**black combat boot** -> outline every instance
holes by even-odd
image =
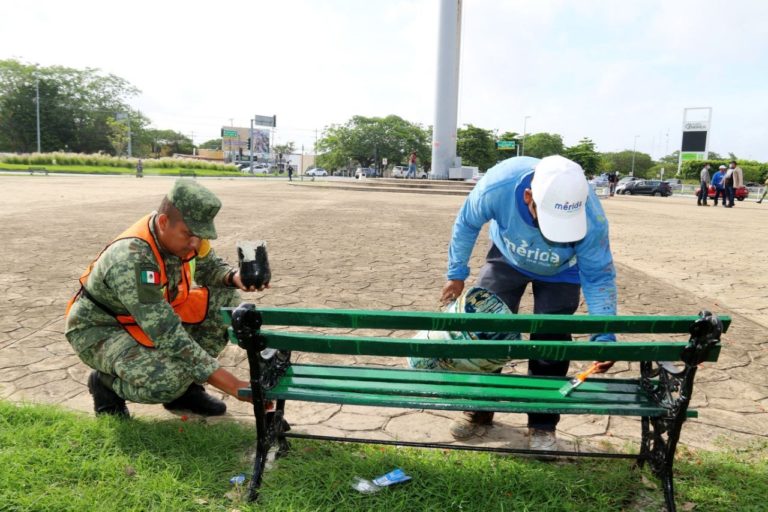
[[[95,370],[91,372],[88,381],[88,388],[94,400],[94,410],[97,416],[106,414],[124,418],[129,418],[129,412],[126,405],[126,401],[114,392],[111,386],[114,377]]]
[[[195,383],[192,383],[182,396],[168,403],[163,404],[167,410],[187,410],[196,414],[207,416],[216,416],[225,414],[226,410],[226,404],[222,401],[215,398],[206,392],[203,386]]]

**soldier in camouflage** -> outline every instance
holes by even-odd
[[[226,329],[218,313],[220,307],[235,305],[238,301],[237,289],[253,292],[256,288],[244,288],[238,272],[216,256],[208,241],[217,237],[213,221],[222,204],[211,191],[189,178],[177,180],[157,211],[138,222],[105,248],[81,278],[81,289],[71,302],[68,310],[65,335],[82,361],[94,370],[89,377],[88,386],[93,398],[96,413],[129,416],[125,400],[142,403],[163,403],[168,410],[182,409],[205,415],[225,414],[226,404],[205,392],[202,384],[207,383],[237,399],[237,389],[250,385],[220,367],[217,357],[227,343]],[[205,290],[198,287],[207,287],[207,292],[191,315],[184,309],[195,301],[183,300]]]

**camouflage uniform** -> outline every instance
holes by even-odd
[[[189,179],[180,179],[167,197],[181,212],[186,224],[196,236],[206,237],[194,261],[194,280],[198,285],[209,287],[208,314],[202,324],[184,325],[165,298],[160,284],[143,283],[140,274],[146,270],[158,272],[159,267],[151,248],[143,240],[131,238],[115,241],[100,255],[94,265],[85,287],[92,299],[81,294],[73,305],[67,318],[66,337],[83,362],[92,368],[114,377],[111,388],[123,399],[141,403],[166,403],[182,395],[192,382],[203,384],[218,367],[217,357],[226,345],[226,330],[218,313],[220,307],[235,305],[238,301],[237,290],[225,286],[225,279],[231,268],[216,255],[207,239],[217,237],[212,221],[221,203],[211,192]],[[175,298],[182,273],[182,259],[164,252],[157,239],[156,213],[151,216],[150,229],[161,252],[166,268],[171,301]],[[154,343],[155,348],[145,347],[132,338],[113,316],[95,302],[120,315],[130,314]]]

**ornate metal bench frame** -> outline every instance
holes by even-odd
[[[643,416],[641,420],[641,442],[639,454],[574,452],[568,451],[540,451],[433,443],[425,443],[347,438],[290,433],[290,426],[284,416],[285,400],[276,400],[273,408],[267,409],[270,404],[265,392],[275,387],[291,365],[291,352],[269,348],[260,333],[263,318],[253,304],[244,304],[232,311],[232,330],[242,348],[247,352],[257,436],[257,445],[252,478],[249,485],[248,500],[257,499],[269,450],[277,445],[276,458],[283,456],[291,449],[287,438],[298,438],[434,448],[555,456],[634,459],[636,467],[642,467],[647,461],[651,470],[662,481],[667,511],[676,511],[674,496],[673,471],[674,456],[693,391],[694,380],[698,366],[706,360],[711,350],[719,344],[724,325],[718,317],[707,311],[699,312],[699,318],[690,327],[690,339],[681,356],[684,367],[678,368],[672,362],[640,362],[641,372],[639,384],[655,403],[668,412],[662,416]]]

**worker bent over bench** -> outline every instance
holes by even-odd
[[[222,308],[225,323],[230,323],[230,338],[248,352],[251,387],[240,391],[243,398],[252,398],[257,432],[257,452],[248,497],[255,500],[269,449],[277,444],[277,457],[289,451],[288,437],[545,455],[631,458],[641,465],[646,462],[662,481],[668,510],[675,511],[672,472],[675,452],[683,422],[698,413],[688,409],[698,364],[717,360],[720,350],[720,336],[730,323],[729,317],[719,319],[707,311],[695,316],[520,315],[344,310],[257,308],[250,303],[237,308]],[[528,449],[340,438],[292,433],[284,414],[286,400],[421,409],[548,414],[591,414],[641,417],[641,444],[638,454],[583,453],[552,450],[538,452]],[[422,358],[447,358],[534,359],[592,361],[623,361],[640,364],[633,378],[591,378],[565,397],[560,391],[568,377],[469,373],[439,370],[343,365],[291,364],[293,350],[314,353]],[[505,332],[524,333],[579,333],[609,332],[625,334],[618,342],[551,340],[501,340],[407,339],[261,329],[267,326],[356,329]],[[658,334],[689,334],[689,342],[662,340]],[[654,341],[628,341],[641,332],[651,334]],[[275,406],[265,412],[272,400]]]

